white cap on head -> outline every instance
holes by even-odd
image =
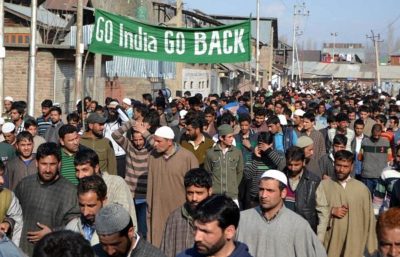
[[[185,119],[185,117],[188,112],[185,110],[181,110],[179,113],[180,119]]]
[[[132,105],[131,99],[127,98],[124,98],[122,102],[128,105]]]
[[[400,106],[400,100],[397,100],[395,104],[398,106]]]
[[[7,96],[3,99],[6,101],[14,102],[14,100],[11,96]]]
[[[306,112],[300,109],[296,109],[293,114],[294,115],[301,117],[302,117],[305,113]]]
[[[10,122],[7,122],[3,124],[2,128],[2,132],[5,133],[10,133],[14,131],[15,130],[15,126],[14,124]]]
[[[286,175],[282,172],[278,170],[275,170],[271,169],[266,171],[262,174],[260,179],[267,178],[272,178],[277,180],[283,183],[283,184],[287,186],[287,179]]]
[[[166,126],[162,126],[155,131],[154,135],[162,138],[169,139],[174,139],[175,136],[173,131],[170,127]]]

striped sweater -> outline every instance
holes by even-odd
[[[137,199],[145,199],[147,190],[148,162],[149,154],[152,148],[153,142],[153,138],[147,130],[143,135],[147,142],[144,148],[139,150],[140,149],[135,148],[131,141],[124,135],[127,132],[134,126],[135,122],[134,120],[129,120],[131,121],[126,122],[120,127],[112,133],[112,137],[115,141],[118,144],[125,150],[126,154],[126,171],[125,180],[129,187],[131,191],[133,197]]]

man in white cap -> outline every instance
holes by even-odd
[[[6,122],[2,127],[2,132],[4,136],[5,142],[6,143],[14,147],[15,147],[16,139],[15,130],[15,126],[14,124],[10,122]]]
[[[14,102],[14,99],[10,96],[6,96],[4,99],[3,103],[5,111],[2,115],[5,121],[11,121],[11,115],[10,115],[12,103]]]
[[[287,185],[288,183],[286,175],[282,172],[277,170],[267,170],[261,177],[259,184],[259,198],[260,206],[247,210],[242,212],[237,233],[237,240],[246,243],[249,247],[249,251],[252,256],[274,257],[277,256],[297,256],[320,257],[326,256],[325,250],[315,234],[306,220],[284,206],[284,200],[287,194]]]
[[[293,112],[293,118],[292,116],[294,130],[296,133],[298,137],[300,137],[303,129],[303,116],[305,112],[301,109],[298,109]]]
[[[133,118],[133,110],[132,103],[131,99],[127,98],[124,98],[122,101],[122,107],[128,116],[130,120],[131,119]]]
[[[148,214],[148,232],[147,239],[155,246],[160,246],[163,229],[169,214],[185,202],[185,189],[183,179],[187,171],[194,168],[198,168],[198,161],[194,154],[175,143],[173,141],[175,135],[171,128],[167,126],[162,126],[155,131],[154,138],[154,148],[149,157],[147,194]]]

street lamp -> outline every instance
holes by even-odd
[[[338,36],[337,32],[333,32],[329,34],[332,36],[333,36],[333,46],[332,51],[331,62],[334,63],[334,57],[336,38]]]

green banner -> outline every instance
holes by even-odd
[[[191,29],[185,28],[176,28],[156,26],[138,22],[126,17],[113,14],[100,10],[95,10],[95,26],[93,30],[89,51],[106,55],[134,57],[138,58],[189,63],[228,63],[249,61],[251,58],[251,34],[250,21],[236,24],[223,26]]]

